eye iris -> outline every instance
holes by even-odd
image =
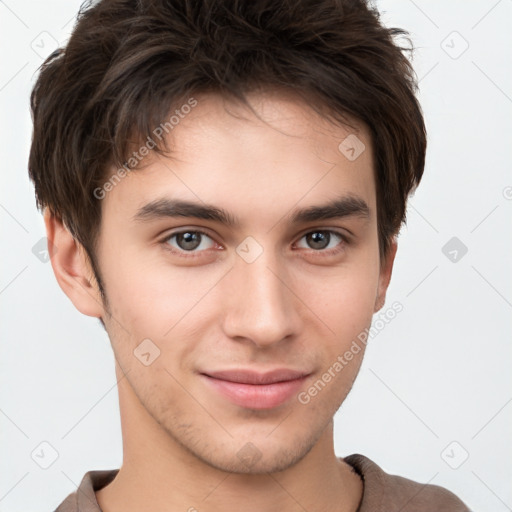
[[[327,232],[315,232],[307,235],[308,243],[312,248],[317,249],[322,249],[328,246],[330,241],[330,234]]]
[[[197,232],[183,232],[175,235],[176,237],[176,241],[179,247],[184,250],[191,250],[195,249],[200,245],[201,239],[201,234]],[[309,233],[306,237],[309,245],[315,249],[323,249],[329,245],[330,239],[330,232],[321,231]]]
[[[200,241],[201,236],[199,233],[191,232],[184,232],[176,234],[176,241],[180,248],[184,250],[192,250],[196,248],[200,245]]]

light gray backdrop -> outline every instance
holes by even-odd
[[[367,455],[389,472],[450,488],[475,511],[502,512],[512,510],[512,388],[511,384],[512,238],[512,77],[512,0],[444,1],[381,0],[377,3],[386,24],[408,29],[418,50],[413,61],[419,79],[429,138],[427,165],[423,181],[409,205],[407,227],[403,229],[386,307],[399,300],[404,309],[371,339],[361,373],[351,394],[336,416],[335,434],[336,452],[341,456],[357,452]],[[2,230],[0,288],[1,328],[0,379],[0,512],[52,511],[78,484],[87,470],[119,467],[122,458],[119,413],[112,351],[107,337],[97,320],[79,314],[58,286],[43,250],[44,223],[35,206],[33,189],[26,174],[31,132],[28,100],[37,67],[52,50],[68,38],[80,1],[29,1],[0,0],[0,90],[1,152],[0,223]]]

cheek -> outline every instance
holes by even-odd
[[[298,295],[304,297],[304,301],[328,329],[331,350],[341,350],[370,325],[373,316],[378,282],[378,263],[367,255],[363,253],[357,255],[357,263],[350,262],[335,269],[331,269],[321,275],[302,276],[296,280],[300,291]]]
[[[194,335],[207,320],[215,317],[214,312],[221,300],[212,302],[212,297],[217,295],[214,289],[221,282],[221,289],[227,281],[222,281],[227,267],[220,265],[177,266],[170,263],[164,252],[152,250],[150,257],[142,251],[131,250],[129,242],[120,258],[113,249],[104,254],[103,265],[106,289],[113,317],[128,331],[134,345],[146,338],[152,339],[160,346],[166,346],[174,339],[186,339],[188,348],[194,346]],[[332,349],[340,349],[340,343],[348,343],[370,324],[373,313],[378,277],[378,257],[377,248],[368,246],[348,251],[346,261],[336,267],[312,267],[290,264],[287,277],[294,292],[312,313],[311,322],[317,325],[321,320],[327,327],[328,338],[333,333]]]
[[[143,258],[142,255],[125,253],[121,260],[106,262],[104,266],[107,278],[105,283],[112,313],[127,329],[149,337],[161,338],[189,315],[193,315],[193,310],[207,291],[215,284],[216,277],[194,268],[174,267],[162,257]]]
[[[164,262],[147,262],[132,260],[126,255],[125,260],[104,267],[108,278],[105,283],[112,315],[108,328],[117,358],[123,362],[123,366],[140,370],[140,362],[135,359],[134,354],[143,341],[149,339],[157,348],[148,343],[149,351],[159,352],[159,356],[151,366],[156,370],[161,364],[170,371],[182,371],[184,366],[190,365],[191,355],[204,338],[201,328],[210,311],[211,303],[208,299],[208,293],[220,279],[220,275],[210,269],[209,273],[196,268],[173,268]],[[168,379],[169,375],[161,374],[160,378]]]

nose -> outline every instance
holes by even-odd
[[[265,250],[256,260],[250,263],[237,256],[233,267],[224,283],[224,291],[228,301],[223,301],[225,306],[223,319],[225,334],[233,339],[249,342],[261,348],[272,346],[286,339],[291,339],[299,333],[301,328],[300,301],[294,293],[293,286],[283,263],[279,263],[270,250]]]

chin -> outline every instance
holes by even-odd
[[[300,462],[313,448],[317,440],[313,438],[297,439],[283,447],[282,440],[272,443],[267,437],[263,437],[258,440],[251,441],[247,439],[243,441],[233,440],[222,446],[218,446],[208,452],[208,446],[203,446],[196,444],[193,449],[187,447],[195,457],[213,468],[229,473],[254,475],[281,472]]]

